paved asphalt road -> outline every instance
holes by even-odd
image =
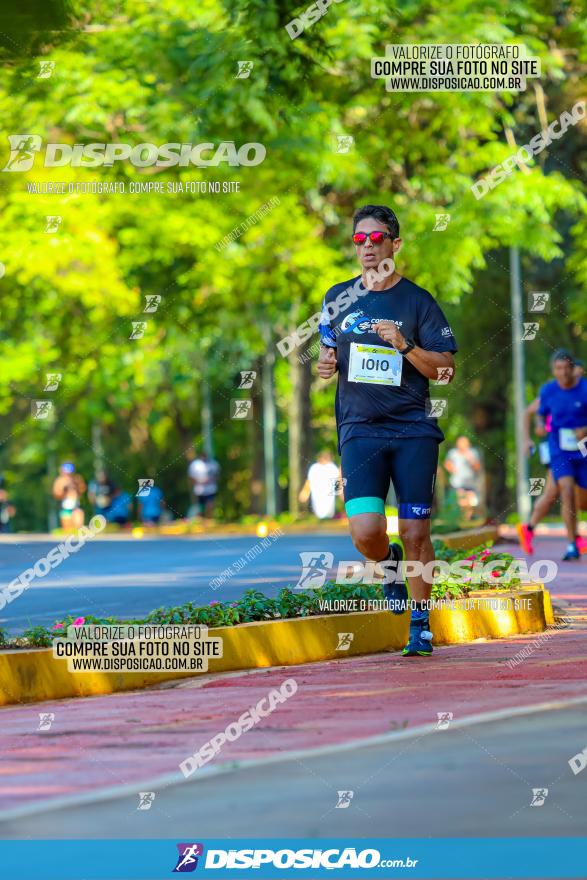
[[[232,601],[251,587],[273,596],[281,587],[296,584],[301,572],[299,552],[331,550],[336,560],[359,559],[348,536],[335,535],[288,535],[280,537],[214,591],[209,583],[259,542],[255,536],[240,537],[230,536],[128,540],[101,538],[87,543],[82,549],[44,577],[35,579],[28,590],[0,611],[0,627],[12,633],[37,624],[51,625],[59,618],[69,613],[90,614],[98,616],[139,616],[163,605],[179,605],[189,600],[202,605],[214,600]],[[5,585],[46,554],[58,541],[18,541],[18,536],[0,541],[0,584]]]

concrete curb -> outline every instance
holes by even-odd
[[[498,525],[490,525],[474,529],[459,531],[437,535],[432,534],[432,540],[437,539],[442,540],[450,549],[471,549],[481,544],[491,541],[496,541],[499,536]]]
[[[127,528],[117,528],[109,525],[96,539],[121,540],[152,539],[162,537],[196,537],[221,536],[261,538],[279,528],[284,535],[299,535],[346,534],[348,530],[348,518],[341,518],[324,521],[293,523],[279,523],[275,521],[259,519],[259,523],[243,525],[231,523],[203,524],[179,521],[154,527],[139,525]],[[477,528],[442,534],[431,534],[432,539],[439,539],[452,548],[468,549],[490,540],[498,540],[498,526],[482,526]],[[60,540],[68,534],[62,530],[56,530],[52,533],[33,535],[33,540]],[[256,530],[261,523],[267,528],[261,534]],[[29,539],[28,535],[13,535],[12,538]]]
[[[222,672],[302,664],[401,649],[407,640],[409,612],[398,616],[386,611],[363,611],[353,613],[333,614],[288,620],[261,622],[211,629],[209,635],[223,638],[223,658],[210,659],[208,673]],[[68,672],[66,659],[54,659],[50,649],[0,651],[0,705],[106,694],[149,687],[170,680],[194,677],[194,672]],[[470,598],[497,600],[498,608],[442,608],[430,612],[435,645],[447,645],[468,642],[481,638],[504,638],[524,633],[543,632],[552,620],[552,608],[548,591],[538,587],[504,592],[470,594]],[[345,649],[338,649],[341,633],[353,635]]]

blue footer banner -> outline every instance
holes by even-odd
[[[8,880],[160,880],[179,874],[220,878],[251,876],[273,880],[283,877],[314,878],[418,878],[480,879],[507,878],[585,878],[587,874],[587,838],[480,838],[472,839],[237,839],[181,840],[0,840],[0,875]]]

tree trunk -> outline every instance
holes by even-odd
[[[254,418],[248,422],[251,454],[250,513],[261,516],[264,512],[264,463],[263,434],[260,416],[262,409],[261,382],[256,380],[252,388],[250,394],[252,402]],[[262,367],[262,359],[260,358],[251,366],[257,377],[261,377]]]
[[[276,451],[275,442],[277,418],[275,397],[274,374],[275,354],[271,330],[267,321],[263,323],[263,332],[265,344],[265,353],[263,359],[262,381],[263,391],[263,441],[265,468],[265,511],[268,517],[274,517],[277,513]]]
[[[295,349],[289,357],[290,375],[292,389],[291,398],[288,414],[288,451],[289,473],[289,511],[295,517],[299,517],[299,505],[298,496],[303,483],[302,468],[301,430],[302,426],[302,371],[298,353]]]
[[[210,459],[214,458],[213,428],[212,417],[211,394],[207,371],[204,366],[201,375],[201,416],[202,434],[204,451]]]
[[[314,364],[317,357],[309,357],[307,348],[305,346],[303,350],[306,356],[300,363],[301,372],[300,403],[301,434],[300,463],[302,485],[306,478],[307,472],[314,458],[314,434],[312,426],[312,414],[311,391]],[[336,432],[333,424],[333,431]]]

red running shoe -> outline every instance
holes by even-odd
[[[521,547],[524,552],[529,555],[533,555],[533,532],[526,524],[519,523],[516,527]]]
[[[577,535],[576,540],[576,545],[581,555],[587,554],[587,539],[584,538]]]

